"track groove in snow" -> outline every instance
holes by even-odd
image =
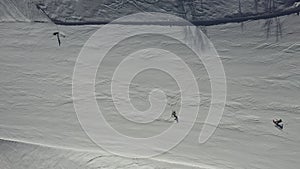
[[[131,159],[119,157],[114,155],[110,155],[106,153],[101,154],[99,151],[86,150],[80,149],[75,149],[63,147],[47,145],[17,140],[8,139],[0,138],[0,154],[3,158],[0,158],[0,162],[4,169],[10,169],[13,161],[18,161],[18,163],[22,162],[24,158],[31,162],[30,166],[34,168],[43,168],[47,167],[54,168],[65,167],[70,168],[68,167],[82,168],[82,167],[90,169],[91,168],[96,168],[100,166],[103,168],[137,168],[154,169],[163,168],[167,166],[170,167],[171,166],[179,169],[189,167],[187,168],[210,169],[217,169],[214,167],[206,165],[194,164],[184,162],[167,160],[160,159],[156,158],[148,159]],[[48,163],[46,166],[42,160],[46,158]],[[15,158],[12,161],[11,158]],[[103,164],[106,162],[108,164]]]

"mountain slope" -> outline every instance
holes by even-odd
[[[271,24],[269,28],[269,39],[266,39],[265,20],[253,21],[244,23],[242,32],[239,24],[229,24],[207,27],[207,33],[214,44],[222,60],[227,78],[227,86],[228,90],[226,106],[222,120],[215,133],[207,143],[199,145],[198,139],[209,104],[210,92],[210,86],[206,82],[205,69],[193,60],[189,52],[182,54],[193,67],[200,71],[195,75],[200,83],[201,94],[200,113],[192,130],[186,138],[175,148],[162,155],[154,158],[163,163],[156,166],[156,162],[146,162],[145,166],[167,168],[174,168],[168,164],[175,161],[179,164],[189,164],[188,168],[195,165],[204,165],[224,169],[237,168],[245,169],[249,168],[258,169],[270,168],[274,169],[295,168],[299,167],[300,148],[299,150],[300,107],[298,99],[300,86],[299,70],[300,58],[299,32],[300,23],[299,16],[292,15],[281,18],[282,30],[282,37],[276,43],[276,24]],[[61,26],[57,27],[48,23],[0,23],[0,31],[3,39],[0,43],[1,56],[0,61],[0,94],[0,135],[2,139],[26,143],[34,143],[34,147],[17,143],[0,144],[2,165],[12,168],[23,168],[30,163],[34,163],[33,159],[40,158],[39,163],[50,154],[52,160],[60,164],[56,157],[65,154],[61,165],[71,163],[68,159],[73,158],[74,150],[78,150],[90,153],[108,154],[94,144],[83,131],[77,118],[73,103],[72,92],[72,78],[74,66],[79,52],[86,41],[100,26]],[[158,120],[148,125],[136,126],[118,116],[108,95],[109,90],[102,90],[102,86],[109,84],[109,76],[97,77],[95,89],[97,101],[105,111],[107,117],[112,126],[124,133],[142,137],[149,134],[157,134],[171,124],[162,120]],[[133,98],[137,107],[144,107],[147,100],[145,93],[150,86],[141,86],[137,83],[133,88]],[[159,82],[166,86],[171,86],[162,76],[149,72],[146,77],[154,80],[150,82]],[[59,28],[68,36],[62,40],[62,46],[58,47],[56,37],[51,34]],[[283,130],[276,129],[271,120],[275,118],[282,118],[285,125]],[[90,166],[85,163],[93,158],[84,159],[81,164],[80,156],[75,155],[75,167]],[[63,150],[54,151],[50,148],[36,148],[36,144],[59,149],[70,149],[70,153]],[[109,166],[109,161],[114,166],[119,164],[114,162],[112,157],[106,164],[104,160],[94,164]],[[168,89],[169,97],[176,101],[176,90]],[[109,63],[115,62],[124,53],[112,56]],[[136,159],[115,158],[132,164]],[[171,110],[167,109],[164,116],[169,119]],[[142,37],[135,42],[139,44],[147,40]],[[143,59],[148,59],[153,57],[146,52]],[[182,52],[181,48],[171,48],[176,52]],[[14,165],[14,159],[20,161],[18,166]],[[117,38],[116,34],[107,38]],[[117,148],[121,143],[113,143]],[[20,152],[24,152],[24,156],[20,157]],[[29,161],[21,161],[22,157]]]
[[[275,17],[276,13],[279,15],[285,15],[298,12],[300,11],[300,7],[296,8],[293,4],[299,0],[291,0],[287,1],[281,0],[265,0],[261,1],[255,0],[242,0],[244,1],[234,0],[223,1],[217,0],[212,0],[208,1],[204,0],[193,0],[126,0],[118,1],[104,0],[100,2],[97,0],[18,0],[4,0],[0,2],[0,21],[47,21],[51,20],[57,23],[65,24],[74,22],[83,24],[88,23],[106,23],[123,16],[140,12],[157,12],[166,13],[178,16],[193,22],[205,22],[199,25],[211,25],[231,22],[231,20],[238,20],[234,22],[239,22],[251,19],[263,19],[264,17]]]
[[[22,12],[20,12],[18,8],[10,1],[12,0],[3,0],[1,1],[0,2],[0,21],[29,21],[29,19],[24,16]]]

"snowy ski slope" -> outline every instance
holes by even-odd
[[[211,139],[206,143],[199,146],[198,141],[199,132],[208,108],[210,94],[209,85],[205,81],[205,72],[201,65],[195,64],[199,69],[198,77],[203,85],[200,86],[202,96],[200,115],[190,134],[177,147],[162,155],[149,159],[140,160],[123,158],[112,155],[102,150],[89,140],[81,128],[73,108],[71,86],[73,69],[78,53],[85,42],[100,26],[60,26],[59,30],[66,32],[67,38],[62,39],[62,47],[58,48],[56,38],[51,34],[58,28],[48,23],[0,23],[1,40],[0,75],[1,92],[0,111],[1,115],[0,122],[0,156],[1,168],[98,168],[219,168],[223,169],[232,168],[256,168],[265,169],[298,168],[299,164],[300,150],[299,124],[300,116],[299,94],[300,82],[300,50],[299,31],[300,23],[299,16],[292,15],[280,18],[282,23],[282,38],[276,41],[274,25],[271,25],[270,39],[266,39],[265,20],[254,21],[245,23],[242,32],[240,24],[230,24],[208,27],[206,32],[221,56],[227,78],[228,91],[225,111],[221,123]],[[99,76],[96,85],[97,100],[106,112],[107,117],[114,127],[123,132],[143,137],[160,131],[170,124],[162,120],[156,121],[154,125],[144,126],[143,130],[136,126],[125,122],[115,115],[105,91],[101,90],[101,86],[107,82]],[[133,98],[145,98],[144,86],[135,85]],[[282,118],[285,124],[284,130],[279,130],[272,125],[272,118]],[[160,79],[152,73],[148,73],[149,78]],[[144,102],[134,102],[137,106],[144,107]],[[167,110],[165,117],[170,117]]]
[[[193,59],[191,53],[186,53],[180,48],[176,48],[176,44],[170,44],[171,48],[182,55],[198,74],[196,76],[201,94],[200,111],[194,127],[187,137],[177,146],[166,153],[149,159],[135,159],[116,156],[101,149],[89,139],[81,127],[74,109],[72,93],[72,78],[75,62],[82,47],[88,39],[100,26],[57,26],[52,23],[30,23],[30,21],[49,21],[46,17],[31,4],[34,1],[20,0],[0,0],[0,116],[0,169],[46,168],[139,168],[146,169],[171,168],[264,169],[299,168],[300,146],[300,106],[299,102],[300,92],[300,17],[296,15],[283,16],[278,19],[253,21],[240,24],[232,23],[202,28],[215,46],[223,62],[227,80],[227,102],[221,122],[213,136],[204,144],[198,144],[198,137],[208,110],[211,96],[210,85],[204,66]],[[46,8],[52,18],[59,19],[69,18],[75,20],[96,20],[101,19],[110,20],[140,9],[181,14],[188,18],[192,16],[188,13],[183,14],[180,10],[190,11],[188,4],[148,7],[156,1],[140,1],[136,4],[132,4],[133,1],[116,1],[117,4],[108,2],[100,5],[118,7],[119,2],[124,2],[123,9],[117,12],[110,8],[103,8],[104,11],[86,11],[95,2],[91,0],[87,6],[75,5],[77,1],[63,0],[60,7],[56,1],[45,0]],[[105,72],[97,75],[95,91],[97,101],[111,125],[123,134],[139,137],[146,137],[157,134],[173,124],[167,120],[173,107],[169,105],[160,118],[148,125],[135,125],[119,117],[110,98],[107,86],[111,81],[106,75],[111,72]],[[136,79],[131,91],[133,104],[140,109],[148,108],[147,93],[155,83],[159,83],[167,93],[171,103],[178,103],[178,88],[163,74],[149,71]],[[233,13],[238,9],[236,1],[217,1],[206,1],[204,14],[214,18]],[[59,30],[66,34],[66,38],[62,38],[62,46],[58,47],[56,38],[52,33]],[[276,129],[271,121],[275,118],[282,118],[284,122],[284,130]],[[117,63],[122,54],[118,53],[107,60],[107,66]],[[142,59],[154,58],[149,52],[144,51]],[[138,37],[134,43],[138,44],[150,37]],[[206,9],[209,3],[216,4],[215,10]],[[247,6],[252,2],[248,1],[242,5]],[[112,142],[116,147],[123,144]],[[150,79],[149,85],[142,85]],[[281,30],[276,29],[280,22]],[[182,125],[188,121],[181,122],[177,125]]]

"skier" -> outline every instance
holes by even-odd
[[[52,34],[57,36],[59,47],[61,44],[60,36],[64,37],[66,36],[62,33],[58,32],[55,32]]]
[[[174,119],[178,124],[178,116],[177,116],[175,111],[173,111],[171,117],[171,118],[174,117]]]
[[[277,128],[282,129],[283,129],[283,124],[280,123],[282,123],[282,119],[273,119],[273,122]]]

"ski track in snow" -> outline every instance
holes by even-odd
[[[133,168],[151,169],[166,168],[187,168],[210,169],[214,169],[214,167],[205,165],[195,164],[177,161],[165,160],[157,158],[147,159],[131,159],[123,158],[113,155],[111,155],[105,152],[89,150],[68,148],[64,147],[44,145],[36,143],[19,141],[17,140],[5,139],[1,138],[0,141],[0,147],[1,153],[0,162],[3,168],[3,169],[18,168],[29,168],[33,169],[38,168],[85,168],[89,169],[96,168],[122,168],[126,169]]]

